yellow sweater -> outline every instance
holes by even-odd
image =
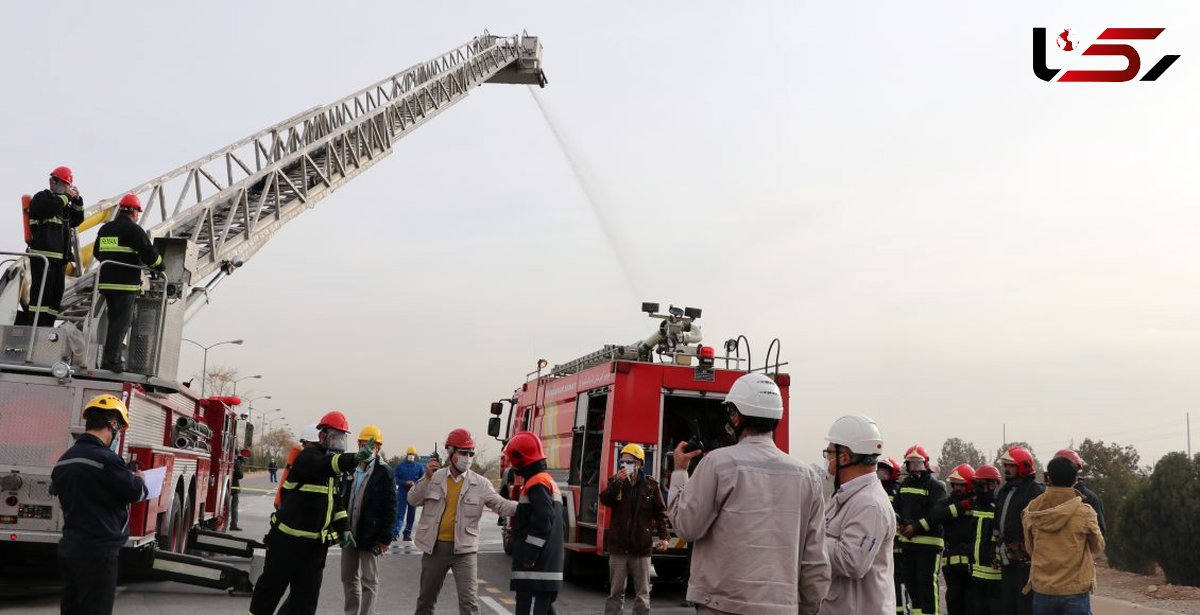
[[[455,529],[457,513],[457,506],[462,486],[465,481],[465,477],[461,477],[457,481],[450,477],[447,477],[447,483],[446,504],[439,525],[437,540],[442,541],[454,542],[455,538]]]

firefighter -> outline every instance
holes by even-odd
[[[516,592],[516,615],[553,615],[555,611],[553,604],[561,587],[564,553],[563,503],[559,487],[548,472],[541,440],[531,432],[519,432],[510,439],[504,450],[509,463],[524,480],[512,527],[513,547],[510,588]]]
[[[424,475],[409,491],[407,501],[410,506],[421,506],[421,517],[414,539],[414,545],[423,552],[416,615],[432,615],[447,573],[453,571],[460,613],[478,613],[477,561],[479,525],[485,507],[506,518],[516,513],[517,503],[500,496],[487,478],[471,470],[471,463],[475,455],[475,441],[468,430],[459,428],[448,433],[445,441],[446,467],[442,468],[439,458],[434,454],[428,461]]]
[[[15,324],[52,327],[60,309],[65,283],[65,264],[73,259],[71,233],[84,220],[84,203],[73,183],[73,173],[68,167],[60,166],[51,171],[48,189],[35,194],[28,205],[28,222],[30,233],[27,250],[28,254],[43,256],[45,260],[36,256],[30,257],[31,284],[29,305],[16,318]]]
[[[156,253],[146,232],[137,224],[142,208],[139,198],[133,194],[126,194],[120,199],[116,218],[100,227],[95,244],[96,259],[102,263],[100,267],[98,289],[104,297],[107,311],[107,330],[105,338],[101,368],[118,373],[124,371],[123,341],[131,326],[134,318],[135,301],[142,289],[141,271],[132,266],[142,265],[163,271],[163,258]]]
[[[238,525],[240,490],[240,482],[244,478],[243,463],[243,458],[239,456],[234,458],[234,463],[231,480],[230,509],[230,531],[242,531]]]
[[[645,451],[639,444],[628,443],[619,451],[619,470],[609,478],[607,486],[599,496],[600,503],[611,509],[610,525],[606,534],[609,554],[610,590],[605,605],[605,615],[618,615],[622,613],[628,578],[633,578],[635,599],[633,613],[643,615],[650,612],[650,579],[651,557],[653,550],[665,551],[667,547],[667,529],[666,506],[658,482],[641,471],[645,462]]]
[[[674,451],[667,513],[675,535],[694,544],[687,595],[699,613],[782,614],[816,614],[830,585],[830,567],[824,552],[825,523],[823,499],[823,481],[815,469],[785,454],[775,444],[772,436],[783,414],[783,399],[774,381],[762,373],[742,375],[732,386],[723,404],[727,414],[727,429],[737,437],[737,443],[706,453],[689,477],[688,470],[691,461],[702,454],[702,450],[687,452],[687,441],[680,442]]]
[[[1074,488],[1081,494],[1085,502],[1096,512],[1101,533],[1105,533],[1106,529],[1103,504],[1099,496],[1085,486],[1082,476],[1086,465],[1080,455],[1074,450],[1068,448],[1057,451],[1054,458],[1063,457],[1068,459],[1075,465],[1078,475]],[[1049,478],[1045,477],[1045,482],[1049,484]]]
[[[908,475],[902,483],[895,501],[897,513],[900,519],[897,538],[900,543],[904,565],[904,585],[910,601],[913,615],[928,615],[937,613],[941,601],[938,575],[944,543],[942,527],[923,527],[917,523],[927,516],[936,503],[946,497],[945,486],[933,477],[928,455],[923,446],[916,444],[906,451],[904,461]]]
[[[147,491],[142,473],[136,470],[131,471],[117,454],[120,433],[129,427],[128,411],[124,403],[114,395],[102,394],[90,400],[82,411],[85,431],[59,459],[52,471],[51,491],[58,496],[63,512],[62,536],[58,544],[58,565],[63,575],[64,584],[61,602],[61,613],[88,615],[111,613],[114,605],[118,568],[118,552],[128,539],[129,505],[146,498]]]
[[[940,526],[944,529],[945,549],[942,556],[942,572],[946,585],[946,604],[948,615],[962,615],[967,613],[966,594],[971,575],[971,564],[970,555],[974,542],[976,526],[975,519],[967,514],[973,507],[974,491],[974,470],[969,464],[960,464],[952,470],[948,477],[951,493],[937,503],[924,518],[917,521],[916,525],[924,529]]]
[[[974,521],[974,535],[971,556],[971,578],[968,588],[968,611],[973,615],[1001,615],[1001,573],[994,530],[995,525],[996,493],[1001,481],[1001,474],[994,465],[984,464],[975,471],[974,482],[975,499],[969,514]]]
[[[892,506],[894,514],[895,508],[895,497],[898,493],[901,476],[901,466],[894,458],[889,457],[879,461],[877,465],[877,474]],[[893,545],[893,582],[895,593],[896,613],[905,613],[905,602],[903,590],[903,580],[901,551],[899,540],[894,540]],[[899,517],[893,514],[898,527],[899,523]]]
[[[357,545],[349,529],[348,515],[336,501],[336,478],[374,455],[373,445],[363,447],[356,453],[344,453],[350,432],[348,422],[341,412],[333,411],[324,415],[317,424],[317,442],[309,441],[297,456],[281,487],[283,494],[279,510],[270,517],[270,529],[265,539],[267,554],[262,574],[256,584],[249,611],[253,615],[273,614],[285,589],[290,589],[288,602],[292,613],[307,614],[315,613],[329,544],[340,539],[343,546],[352,547]]]
[[[409,506],[407,500],[408,493],[424,473],[424,469],[418,461],[418,452],[415,446],[409,446],[403,459],[394,470],[394,477],[397,493],[397,508],[396,517],[393,529],[393,541],[402,536],[403,542],[411,542],[411,535],[413,531],[416,510],[416,506]]]
[[[866,416],[843,416],[834,422],[825,438],[828,443],[823,455],[827,462],[827,472],[834,478],[835,492],[826,511],[825,551],[829,558],[832,578],[829,594],[821,605],[820,613],[830,615],[849,613],[889,614],[895,609],[892,549],[896,530],[895,513],[876,473],[883,444],[881,435],[875,422]]]
[[[342,580],[345,593],[344,612],[348,615],[373,615],[379,587],[378,558],[389,548],[396,511],[396,493],[391,471],[379,454],[383,441],[383,436],[379,426],[369,425],[360,432],[358,443],[360,448],[367,447],[369,442],[374,442],[372,457],[358,464],[354,471],[351,486],[344,495],[344,507],[349,517],[350,528],[356,545],[343,548],[341,559]]]
[[[997,520],[994,528],[1001,565],[1001,585],[1002,609],[1005,614],[1018,615],[1032,615],[1032,595],[1023,593],[1030,574],[1030,556],[1025,546],[1022,513],[1031,501],[1044,492],[1045,486],[1035,481],[1036,470],[1032,452],[1022,447],[1011,447],[1000,459],[1004,470],[1005,482],[997,494]]]

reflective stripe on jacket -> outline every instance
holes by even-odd
[[[512,525],[512,537],[513,547],[510,589],[519,592],[556,592],[560,590],[563,578],[564,546],[564,528],[562,495],[557,485],[549,473],[544,471],[544,462],[538,462],[541,470],[526,479],[522,487]]]
[[[336,539],[336,534],[349,529],[348,515],[337,499],[336,480],[339,475],[355,467],[355,453],[329,454],[322,446],[314,445],[303,448],[294,461],[286,479],[281,485],[282,496],[279,510],[270,517],[272,527],[282,533],[295,538],[332,542]]]

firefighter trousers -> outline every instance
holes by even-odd
[[[59,551],[58,558],[58,566],[64,581],[60,610],[63,615],[111,615],[114,606],[118,569],[118,550],[101,550],[93,552],[83,550],[68,552]]]
[[[970,615],[1002,615],[1001,581],[994,581],[977,578],[971,578],[968,593],[968,606]]]
[[[123,342],[131,327],[134,317],[137,296],[133,293],[116,292],[104,293],[107,318],[106,336],[104,340],[101,367],[105,369],[124,370],[124,361]]]
[[[553,604],[557,597],[557,592],[516,592],[516,606],[515,615],[555,615],[556,613]]]
[[[939,573],[941,565],[941,548],[907,542],[903,547],[904,555],[904,584],[909,596],[913,615],[935,615],[939,614],[940,596]]]
[[[249,610],[251,615],[273,615],[284,591],[289,590],[287,613],[299,615],[313,615],[316,611],[328,548],[323,542],[293,537],[272,529],[267,538],[267,552],[263,570],[255,587]]]
[[[894,586],[896,597],[896,613],[902,615],[908,613],[908,605],[904,588],[904,565],[903,552],[899,549],[894,549],[893,553],[894,573]]]
[[[41,327],[52,327],[61,307],[65,284],[65,263],[60,260],[49,259],[48,264],[40,258],[32,256],[29,260],[30,264],[31,281],[29,305],[15,317],[15,325],[35,325]],[[44,279],[44,285],[40,302],[38,294]]]
[[[1032,592],[1027,594],[1023,593],[1023,589],[1028,582],[1030,571],[1030,564],[1012,564],[1001,567],[1001,586],[1002,612],[1008,615],[1032,615]]]
[[[943,568],[943,574],[946,585],[946,611],[948,615],[965,615],[972,612],[968,607],[967,596],[969,585],[971,581],[971,574],[968,566],[956,565]]]

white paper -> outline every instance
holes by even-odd
[[[161,493],[167,467],[163,466],[161,467],[151,468],[143,471],[144,480],[148,491],[147,500],[154,500],[158,498]]]

